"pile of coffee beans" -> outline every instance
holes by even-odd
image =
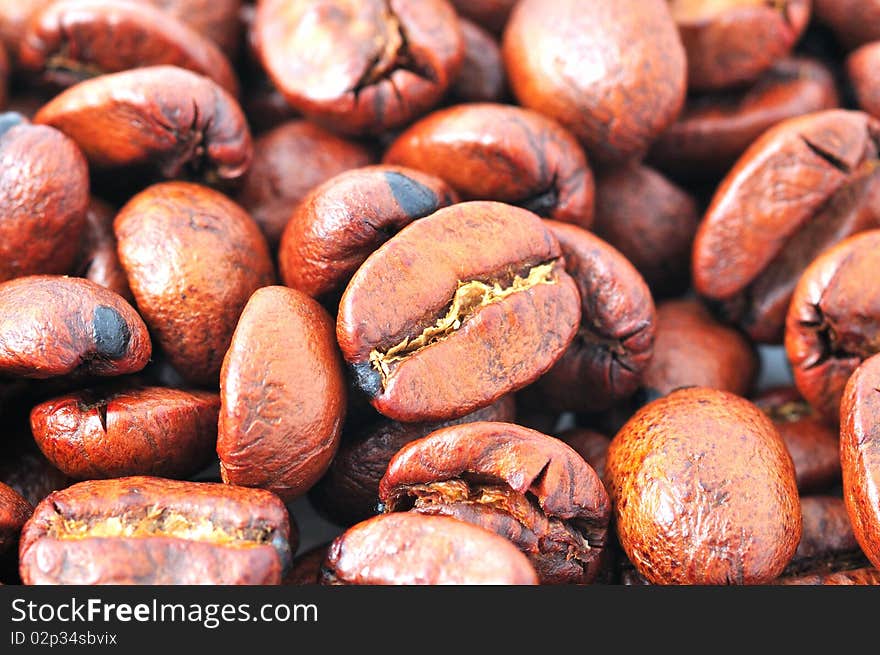
[[[880,584],[880,296],[874,275],[880,273],[880,0],[0,0],[0,422],[0,582],[7,584]],[[779,352],[789,368],[770,386],[765,366]],[[335,541],[320,536],[315,526],[333,523]]]

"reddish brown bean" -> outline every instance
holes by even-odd
[[[785,338],[786,352],[793,371],[795,385],[806,400],[827,420],[834,424],[840,420],[840,402],[847,380],[860,363],[880,350],[880,295],[876,292],[872,281],[880,263],[880,230],[871,230],[845,240],[819,257],[806,269],[795,290],[787,316]]]
[[[593,219],[594,187],[593,176],[582,150],[574,137],[556,122],[529,110],[506,105],[478,103],[453,107],[435,112],[416,123],[396,139],[384,157],[385,162],[425,171],[445,180],[468,200],[496,200],[523,207],[540,215],[590,228]]]
[[[829,110],[785,121],[772,128],[749,147],[719,187],[698,230],[694,245],[692,270],[696,292],[720,304],[723,312],[760,342],[779,342],[782,338],[786,311],[798,279],[808,264],[824,250],[853,233],[880,225],[880,123],[863,113],[838,110]]]
[[[809,496],[801,498],[802,528],[801,540],[784,577],[795,577],[809,572],[814,573],[837,570],[843,567],[854,568],[853,563],[860,567],[866,563],[855,538],[843,499],[831,496]]]
[[[464,58],[461,71],[450,89],[450,95],[460,102],[498,102],[504,99],[506,91],[506,75],[499,44],[492,35],[481,27],[463,18],[460,22],[464,43]]]
[[[86,227],[79,257],[79,263],[76,268],[80,276],[113,291],[129,301],[133,300],[126,276],[118,257],[116,238],[113,231],[113,224],[116,214],[114,208],[92,196],[86,214]]]
[[[35,122],[52,126],[67,134],[80,146],[92,166],[97,169],[145,169],[167,179],[186,175],[214,182],[238,179],[248,169],[252,156],[252,142],[246,120],[235,99],[210,79],[173,66],[152,66],[102,76],[81,82],[56,96],[36,114]]]
[[[587,9],[580,0],[521,0],[515,7],[505,31],[503,52],[512,89],[521,104],[555,119],[574,133],[584,145],[590,157],[602,163],[618,162],[640,156],[657,136],[676,119],[685,99],[687,65],[683,47],[665,0],[593,0]]]
[[[290,570],[280,584],[285,585],[298,586],[305,585],[317,585],[321,583],[322,567],[323,563],[326,558],[330,544],[323,544],[297,556],[291,564]]]
[[[846,61],[847,74],[854,90],[858,104],[862,109],[880,120],[880,81],[876,72],[880,69],[880,40],[863,46],[851,54]]]
[[[457,201],[457,194],[441,179],[418,171],[395,166],[376,166],[356,169],[337,175],[316,188],[306,196],[293,213],[282,238],[279,254],[281,276],[285,283],[315,298],[326,297],[345,288],[352,276],[371,253],[407,225]]]
[[[310,190],[334,176],[351,169],[366,166],[372,163],[373,157],[364,146],[339,137],[307,121],[297,120],[283,123],[257,139],[254,144],[254,158],[236,200],[249,212],[265,234],[272,250],[277,246],[292,212]]]
[[[239,14],[243,5],[242,0],[148,0],[149,2],[186,23],[195,30],[214,41],[221,49],[231,57],[237,52],[241,38],[241,28],[239,20]]]
[[[607,454],[606,477],[613,498],[618,536],[623,549],[641,574],[654,584],[762,584],[777,578],[793,555],[801,536],[802,524],[793,464],[783,442],[770,420],[751,403],[730,393],[704,388],[678,390],[643,407],[616,435]]]
[[[21,530],[33,511],[33,507],[14,490],[0,481],[0,553],[12,546],[18,539]]]
[[[30,125],[18,113],[0,113],[0,230],[0,282],[22,276],[41,273],[62,274],[71,272],[77,255],[77,246],[85,227],[86,208],[89,201],[89,184],[88,169],[83,155],[73,142],[55,129]]]
[[[220,399],[217,393],[149,387],[126,390],[85,390],[43,402],[31,410],[31,427],[36,442],[49,461],[68,476],[78,480],[144,475],[178,478],[196,473],[208,463],[215,448]]]
[[[257,289],[273,282],[273,267],[265,240],[256,224],[240,207],[220,193],[199,185],[181,182],[170,182],[152,186],[131,199],[119,213],[115,222],[119,256],[138,306],[157,341],[184,378],[193,383],[216,385],[222,362],[240,314],[251,294]]]
[[[847,48],[853,48],[868,42],[880,39],[880,0],[813,0],[814,10],[817,20],[830,27],[838,38]]]
[[[21,578],[27,584],[279,584],[296,543],[284,504],[270,492],[218,484],[176,481],[150,477],[129,477],[116,479],[86,481],[54,493],[39,504],[23,531],[19,549]]]
[[[87,376],[114,376],[141,371],[150,359],[151,343],[146,326],[135,310],[120,296],[87,280],[57,276],[28,276],[0,284],[0,375],[41,379],[68,375]]]
[[[603,479],[607,458],[607,452],[610,445],[610,439],[604,435],[593,430],[578,428],[572,428],[559,435],[560,439],[580,454],[583,458],[594,470],[599,477]]]
[[[287,502],[302,495],[324,474],[337,450],[346,408],[346,389],[341,360],[336,346],[332,319],[318,303],[303,293],[283,287],[269,287],[257,291],[248,302],[241,316],[221,371],[221,410],[217,448],[224,483],[269,489]]]
[[[14,429],[14,434],[5,435],[0,462],[0,481],[14,490],[32,505],[36,505],[52,492],[68,486],[72,481],[49,462],[36,446],[26,421],[21,421],[21,428]]]
[[[324,563],[323,584],[344,585],[446,585],[452,584],[533,585],[539,581],[528,559],[507,540],[486,530],[448,517],[401,513],[375,517],[355,526],[336,539],[331,545]]]
[[[8,87],[10,72],[10,63],[5,48],[0,40],[0,110],[5,110],[6,108],[8,97]]]
[[[337,337],[346,361],[352,366],[358,386],[367,393],[374,407],[389,418],[406,422],[443,420],[465,415],[533,382],[556,362],[576,334],[580,318],[580,304],[575,283],[565,271],[559,244],[547,226],[533,213],[500,203],[472,202],[445,208],[428,217],[415,221],[374,252],[355,273],[342,298],[337,321]]]
[[[600,479],[578,453],[557,439],[513,424],[492,422],[479,422],[444,428],[403,447],[392,460],[380,484],[379,494],[387,512],[411,509],[421,514],[448,516],[484,527],[509,539],[528,556],[543,583],[589,583],[596,577],[605,540],[610,511],[608,496]]]
[[[302,0],[293,4],[283,0],[265,0],[259,3],[253,28],[258,51],[269,76],[291,105],[313,120],[345,133],[375,133],[405,124],[435,105],[458,74],[464,54],[464,44],[457,16],[447,0]]]
[[[501,33],[517,0],[451,0],[452,4],[460,15],[471,20],[496,34]]]
[[[12,57],[17,53],[21,37],[32,14],[52,0],[31,0],[24,2],[17,0],[0,0],[0,40],[4,45],[8,54]]]

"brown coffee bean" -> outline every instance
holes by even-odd
[[[239,20],[239,14],[243,5],[242,0],[147,0],[153,5],[181,20],[195,30],[214,41],[231,59],[238,49],[241,38],[241,28]]]
[[[404,513],[376,517],[355,526],[336,539],[331,545],[324,563],[323,584],[342,585],[431,585],[449,584],[532,585],[539,583],[536,574],[528,559],[507,540],[488,531],[451,518]]]
[[[208,463],[215,448],[220,399],[217,393],[148,387],[125,390],[86,390],[53,399],[35,406],[31,413],[31,426],[34,438],[44,455],[64,473],[75,479],[93,479],[121,477],[135,475],[153,475],[172,478],[184,477],[196,473]]]
[[[880,39],[880,0],[813,0],[815,15],[818,21],[830,27],[846,47],[853,48],[868,42]]]
[[[851,568],[861,567],[867,564],[860,551],[849,520],[843,499],[831,496],[808,496],[801,498],[802,534],[798,547],[783,577],[795,577],[808,573],[830,572],[844,567]]]
[[[114,376],[137,372],[144,368],[151,355],[151,342],[144,322],[133,308],[120,296],[87,280],[57,276],[28,276],[0,284],[0,376],[8,376],[41,379],[68,375],[85,376]]]
[[[289,571],[280,584],[293,586],[310,585],[317,585],[321,583],[322,565],[327,555],[330,544],[325,543],[314,548],[296,557],[291,564]]]
[[[457,102],[501,102],[506,94],[506,74],[499,44],[491,34],[478,25],[462,18],[460,24],[464,42],[464,58],[461,71],[450,89],[450,94]]]
[[[591,158],[603,163],[618,162],[640,156],[657,136],[676,119],[685,99],[687,65],[683,47],[665,0],[594,0],[587,5],[579,0],[521,0],[515,8],[505,31],[503,52],[512,89],[521,104],[556,119],[580,139]]]
[[[755,349],[749,340],[735,330],[716,321],[699,301],[689,300],[668,300],[657,307],[657,324],[653,356],[643,376],[642,382],[649,396],[662,396],[682,387],[697,386],[729,391],[738,395],[747,395],[756,379],[759,361]]]
[[[457,16],[447,0],[301,0],[293,4],[283,0],[265,0],[259,3],[253,27],[255,41],[264,66],[270,77],[291,105],[313,120],[345,133],[375,133],[406,124],[435,105],[458,74],[464,56],[464,43]]]
[[[241,80],[244,87],[241,99],[242,107],[247,117],[250,128],[254,134],[261,134],[281,126],[286,123],[300,118],[299,112],[292,108],[283,96],[266,76],[264,71],[255,62],[253,70],[242,76]],[[255,143],[255,158],[257,156]]]
[[[8,97],[8,87],[10,72],[10,63],[5,48],[0,40],[0,110],[5,110],[6,108]]]
[[[604,472],[607,459],[607,453],[611,440],[604,435],[593,430],[578,428],[572,428],[559,435],[560,439],[580,454],[583,458],[594,470],[601,480],[604,476]]]
[[[116,236],[113,231],[113,224],[116,214],[114,208],[92,196],[86,214],[86,225],[79,257],[79,263],[76,268],[80,276],[111,290],[131,302],[133,298],[126,276],[118,257]]]
[[[724,88],[753,81],[777,60],[789,53],[807,26],[811,11],[811,0],[670,0],[669,5],[679,30],[687,55],[689,88],[699,90]]]
[[[834,424],[840,420],[840,402],[847,380],[861,362],[880,351],[880,294],[875,291],[873,277],[880,266],[880,230],[872,230],[849,238],[827,251],[808,266],[797,285],[787,315],[785,338],[786,352],[793,371],[795,385],[806,400],[827,420]]]
[[[654,584],[762,584],[777,578],[793,555],[801,536],[801,516],[793,464],[776,429],[767,417],[749,402],[728,392],[693,387],[675,392],[642,408],[620,431],[609,448],[606,477],[613,495],[618,537],[624,550],[641,574]]]
[[[33,511],[33,507],[14,490],[0,481],[0,553],[12,546],[17,541],[22,528]]]
[[[181,182],[156,184],[137,195],[119,212],[115,222],[119,256],[138,306],[157,341],[175,367],[190,383],[216,385],[220,368],[241,311],[254,290],[273,283],[273,267],[265,240],[256,224],[240,207],[220,193],[199,185]]]
[[[406,422],[443,420],[465,415],[533,382],[557,361],[576,334],[581,314],[577,287],[565,270],[559,243],[542,220],[530,212],[501,203],[471,202],[450,206],[411,224],[375,251],[356,272],[342,297],[337,320],[337,337],[346,361],[352,366],[358,386],[368,395],[374,407],[389,418]]]
[[[496,34],[501,34],[506,24],[510,14],[517,0],[451,0],[452,4],[460,15],[480,25]]]
[[[861,47],[850,55],[846,63],[848,77],[852,85],[859,105],[862,109],[880,120],[880,81],[876,72],[880,69],[880,40]]]
[[[593,220],[594,181],[584,153],[574,137],[556,122],[529,110],[506,105],[478,103],[457,106],[435,112],[416,123],[396,139],[384,157],[385,162],[425,171],[445,180],[468,200],[496,200],[523,207],[537,214],[589,228]]]
[[[333,320],[319,304],[301,292],[283,287],[269,287],[255,292],[243,311],[224,362],[221,374],[221,410],[217,448],[224,483],[269,489],[287,502],[305,493],[325,472],[337,450],[346,408],[346,389],[341,360],[334,338]]]
[[[40,503],[22,533],[20,548],[20,574],[25,584],[279,584],[296,543],[296,532],[292,533],[287,512],[281,501],[269,492],[219,484],[176,481],[150,477],[131,477],[115,479],[86,481],[54,493]]]
[[[656,323],[655,310],[650,291],[641,276],[623,255],[597,237],[576,226],[547,221],[558,241],[564,257],[566,270],[577,285],[581,300],[581,324],[574,340],[552,369],[521,395],[529,406],[554,410],[595,411],[606,409],[617,401],[631,396],[639,387],[643,374],[652,358]]]
[[[719,187],[696,234],[693,257],[693,275],[696,292],[719,303],[725,314],[748,332],[757,341],[773,343],[781,341],[786,311],[796,284],[804,269],[818,254],[847,236],[880,224],[880,123],[861,112],[829,110],[785,121],[770,129],[749,147]]]
[[[770,417],[783,439],[794,463],[798,488],[801,493],[819,491],[828,489],[840,480],[840,468],[838,432],[827,425],[793,387],[766,390],[752,401]]]
[[[43,273],[69,273],[75,265],[77,246],[85,227],[86,208],[89,201],[89,184],[88,169],[83,155],[73,142],[57,130],[48,127],[29,125],[20,114],[3,112],[0,116],[0,282],[21,276]]]
[[[880,437],[877,432],[880,413],[880,395],[876,392],[880,384],[880,356],[875,355],[863,363],[848,380],[841,404],[841,415],[840,450],[844,499],[856,538],[865,554],[875,566],[880,566],[880,507],[876,500],[876,491],[880,482]]]
[[[834,78],[828,67],[816,60],[791,56],[777,61],[749,88],[693,95],[689,98],[681,115],[657,140],[650,150],[650,160],[663,171],[686,180],[696,178],[711,179],[726,173],[749,146],[768,129],[786,119],[818,111],[835,108],[840,104]]]
[[[880,570],[873,568],[862,568],[853,570],[823,574],[809,574],[802,577],[781,579],[780,583],[786,585],[880,585]]]
[[[92,166],[97,169],[144,169],[166,178],[188,176],[215,182],[238,179],[248,169],[252,155],[252,142],[245,118],[235,99],[210,79],[173,66],[152,66],[102,76],[79,83],[54,98],[37,113],[35,122],[52,126],[67,134],[80,146]]]
[[[238,202],[249,212],[265,234],[273,251],[277,246],[292,212],[310,190],[334,176],[348,170],[372,164],[373,157],[364,146],[339,137],[307,121],[295,120],[282,124],[257,139],[254,144],[254,158],[237,197]]]
[[[407,225],[457,201],[458,195],[441,179],[415,170],[394,166],[375,166],[355,169],[333,177],[309,193],[297,207],[291,216],[281,241],[279,256],[281,276],[286,284],[318,299],[342,291],[356,271],[372,252]]]
[[[453,420],[427,423],[402,423],[385,418],[381,418],[365,426],[356,423],[344,430],[342,444],[327,473],[310,494],[310,499],[328,518],[341,525],[351,525],[377,514],[379,502],[379,484],[387,469],[390,461],[402,447],[443,427],[481,421],[513,422],[516,412],[513,396],[508,395],[489,406]]]
[[[0,39],[10,57],[15,57],[23,34],[31,15],[52,0],[31,0],[24,2],[17,0],[0,0]]]
[[[66,87],[96,76],[147,66],[172,65],[209,77],[233,95],[238,94],[238,82],[229,62],[214,43],[168,13],[147,4],[101,0],[56,0],[35,13],[29,22],[18,53],[18,64],[23,70],[54,86]]]
[[[18,493],[32,505],[36,505],[52,492],[68,486],[72,481],[49,462],[36,446],[26,421],[16,422],[11,435],[8,426],[0,456],[0,481]]]
[[[423,514],[448,516],[484,527],[509,539],[528,556],[543,583],[589,583],[596,577],[605,540],[610,512],[608,496],[600,479],[579,454],[558,439],[509,423],[480,422],[444,428],[403,447],[392,460],[380,484],[379,494],[387,512],[411,510]]]

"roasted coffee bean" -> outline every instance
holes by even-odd
[[[116,214],[114,208],[92,196],[86,214],[86,226],[81,247],[77,269],[79,275],[113,291],[129,301],[133,300],[125,272],[119,260],[116,238],[113,229],[113,224]]]
[[[465,415],[533,382],[556,363],[576,334],[580,319],[580,303],[575,283],[565,271],[560,246],[547,225],[534,214],[512,206],[490,202],[468,202],[445,208],[408,226],[373,253],[356,272],[342,297],[337,320],[337,337],[346,361],[352,366],[357,385],[367,394],[376,409],[391,419],[408,422],[443,420]]]
[[[27,276],[0,284],[0,376],[43,379],[61,376],[114,376],[137,372],[144,368],[151,356],[151,342],[144,322],[134,309],[120,296],[88,280],[56,276]]]
[[[22,276],[42,273],[63,274],[72,272],[77,254],[77,246],[85,228],[86,207],[89,201],[89,184],[88,169],[83,155],[73,142],[57,130],[48,127],[29,125],[24,117],[15,113],[0,113],[0,282]]]
[[[791,456],[795,467],[798,489],[802,493],[826,490],[840,480],[840,468],[838,432],[827,424],[800,395],[795,388],[778,388],[765,391],[752,401],[770,417],[782,437]]]
[[[687,54],[689,88],[699,90],[725,88],[753,81],[777,60],[789,53],[807,26],[811,11],[811,0],[670,0],[669,4]]]
[[[342,444],[327,473],[310,494],[310,498],[322,513],[341,525],[352,525],[377,513],[379,502],[379,484],[392,458],[402,447],[443,427],[481,421],[514,422],[516,411],[513,397],[508,395],[489,406],[451,421],[424,423],[402,423],[385,418],[381,418],[363,427],[349,427],[344,431]]]
[[[0,481],[0,553],[15,544],[24,525],[33,511],[33,507],[14,490]]]
[[[452,4],[460,15],[473,21],[494,33],[499,34],[503,31],[512,10],[517,0],[451,0]]]
[[[604,435],[593,430],[578,428],[572,428],[559,435],[560,439],[580,454],[583,458],[594,470],[599,477],[603,479],[607,458],[607,453],[611,440]]]
[[[532,111],[513,106],[485,103],[476,103],[453,107],[435,112],[414,124],[395,141],[384,157],[385,162],[424,171],[444,179],[468,200],[495,200],[524,207],[541,216],[590,227],[593,219],[594,181],[584,153],[574,137],[556,122]]]
[[[839,103],[834,77],[825,65],[816,60],[794,57],[779,60],[748,88],[692,95],[680,117],[657,140],[650,150],[650,160],[663,171],[683,180],[710,179],[725,174],[748,147],[769,128],[784,120],[813,112],[835,108]]]
[[[175,481],[151,477],[131,477],[115,479],[85,481],[49,495],[37,508],[23,530],[20,545],[20,573],[24,584],[279,584],[297,543],[284,504],[274,495],[265,491],[218,484]]]
[[[375,133],[406,124],[438,103],[460,70],[464,53],[464,43],[457,16],[447,0],[301,0],[291,3],[286,0],[263,0],[258,6],[253,28],[254,36],[263,65],[274,83],[292,106],[311,119],[345,133]]]
[[[55,127],[73,139],[85,154],[91,166],[98,170],[145,170],[165,178],[192,177],[218,183],[239,178],[246,172],[252,157],[251,136],[244,116],[235,99],[210,79],[173,66],[152,66],[102,76],[79,83],[54,98],[36,114],[34,121]]]
[[[528,559],[509,541],[488,531],[451,518],[407,513],[400,513],[375,517],[351,528],[332,543],[323,566],[322,584],[343,585],[433,585],[448,584],[533,585],[539,583],[536,574]]]
[[[830,27],[845,46],[853,48],[868,42],[880,39],[880,0],[813,0],[814,10],[817,20]]]
[[[861,47],[851,54],[846,62],[847,72],[859,105],[862,109],[880,120],[880,81],[876,72],[880,69],[880,40]]]
[[[318,585],[321,581],[323,563],[326,558],[330,544],[323,544],[297,556],[291,564],[289,571],[280,584],[285,585],[299,586],[304,585]]]
[[[266,242],[257,225],[240,207],[218,192],[192,183],[170,182],[152,186],[131,199],[119,213],[115,222],[119,256],[138,306],[157,341],[175,367],[190,383],[216,385],[222,362],[240,314],[251,294],[257,289],[273,282],[274,272]]]
[[[691,299],[666,301],[658,305],[656,333],[652,358],[643,375],[642,382],[647,398],[657,398],[682,387],[697,386],[729,391],[738,395],[747,395],[756,380],[759,362],[757,354],[749,340],[735,330],[716,321],[699,301]]]
[[[0,39],[10,57],[15,58],[21,39],[31,15],[52,0],[31,0],[24,2],[17,0],[0,0]]]
[[[501,102],[506,94],[506,74],[499,44],[492,35],[476,24],[462,18],[460,22],[465,48],[462,68],[450,91],[451,96],[458,102]]]
[[[1,40],[0,43],[0,110],[5,110],[6,108],[8,97],[8,84],[10,73],[10,63],[4,47]]]
[[[173,65],[209,77],[233,95],[238,94],[238,82],[229,62],[214,43],[171,15],[148,4],[102,0],[56,0],[43,8],[32,17],[24,34],[18,54],[18,64],[23,70],[54,86],[66,87],[96,76],[148,66]]]
[[[599,477],[577,452],[555,438],[509,423],[480,422],[444,428],[403,447],[392,460],[380,484],[379,494],[387,512],[410,510],[423,514],[448,516],[489,529],[509,539],[528,556],[543,583],[589,583],[596,577],[605,540],[610,512],[608,496]]]
[[[243,4],[242,0],[147,0],[152,4],[181,20],[198,32],[209,38],[217,44],[221,50],[232,57],[238,49],[241,38],[241,31],[239,16]]]
[[[801,498],[802,530],[801,540],[793,557],[782,577],[796,577],[809,573],[830,572],[864,567],[868,564],[860,550],[852,529],[843,499],[831,496],[809,496]]]
[[[695,387],[674,392],[645,406],[625,425],[610,444],[605,474],[613,496],[618,538],[624,550],[641,574],[654,584],[759,584],[774,581],[790,560],[801,537],[801,516],[793,464],[782,440],[771,421],[750,402],[726,392]]]
[[[849,586],[856,585],[880,585],[880,570],[868,567],[866,568],[823,574],[808,574],[802,577],[790,578],[781,579],[779,584],[790,585],[845,585]]]
[[[603,163],[618,162],[642,155],[653,140],[675,120],[685,100],[687,66],[684,49],[665,0],[594,0],[587,5],[579,0],[521,0],[515,8],[505,31],[503,52],[512,89],[521,104],[558,120],[580,139],[590,156]]]
[[[67,487],[72,481],[49,462],[36,446],[26,421],[21,421],[19,428],[16,420],[13,434],[9,434],[8,426],[0,454],[0,481],[16,491],[32,505],[36,505],[52,492]]]
[[[265,234],[270,246],[274,250],[294,209],[313,188],[344,171],[370,165],[374,158],[364,146],[339,137],[307,121],[295,120],[282,124],[256,139],[254,146],[254,158],[237,197],[238,202],[249,212]]]
[[[372,252],[407,225],[457,201],[457,194],[441,179],[418,171],[395,166],[376,166],[355,169],[333,177],[307,195],[293,213],[282,238],[279,253],[280,272],[284,283],[318,299],[342,291],[356,271]]]
[[[246,303],[221,370],[221,411],[217,447],[223,480],[227,483],[269,489],[287,502],[305,493],[325,472],[337,450],[346,408],[346,388],[341,359],[335,342],[333,320],[315,300],[295,290],[277,286],[258,290]]]
[[[650,291],[640,275],[624,256],[599,238],[576,226],[547,221],[559,242],[565,262],[565,268],[577,285],[581,300],[581,323],[575,339],[553,368],[523,394],[527,406],[551,410],[600,411],[633,394],[639,387],[642,377],[652,358],[656,323],[655,309]]]
[[[31,413],[31,426],[34,438],[43,453],[53,465],[72,478],[82,480],[144,475],[178,478],[196,473],[208,463],[215,448],[220,399],[217,393],[148,387],[123,390],[99,389],[82,391],[46,401],[34,407]]]
[[[749,147],[719,187],[698,230],[693,252],[693,278],[697,292],[719,304],[723,313],[746,330],[758,342],[779,343],[782,338],[786,312],[797,281],[808,264],[824,250],[853,233],[880,225],[880,123],[861,112],[830,110],[784,121],[771,129]]]

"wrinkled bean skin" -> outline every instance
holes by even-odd
[[[488,531],[451,518],[407,513],[376,516],[351,528],[332,543],[323,566],[322,583],[337,585],[439,585],[443,584],[494,585],[538,585],[537,576],[528,559],[507,540]]]
[[[458,74],[464,57],[464,42],[456,13],[446,0],[303,0],[293,3],[282,0],[264,0],[258,4],[253,28],[254,36],[263,65],[272,80],[291,105],[316,122],[348,134],[376,133],[406,124],[435,105]]]
[[[219,484],[176,481],[151,477],[128,477],[108,480],[88,480],[52,494],[39,504],[23,530],[19,548],[21,578],[25,584],[279,584],[298,540],[282,501],[269,492]]]
[[[608,495],[599,477],[577,452],[557,439],[514,424],[494,422],[478,422],[444,428],[405,446],[395,455],[380,483],[379,494],[387,512],[411,509],[424,514],[450,516],[488,529],[508,538],[528,556],[543,584],[588,583],[595,579],[600,565],[610,514]]]
[[[880,120],[880,79],[878,79],[877,72],[880,67],[880,40],[861,47],[850,55],[846,63],[847,73],[854,90],[860,108]]]
[[[240,314],[251,294],[258,288],[272,284],[274,277],[273,267],[265,240],[257,225],[240,207],[217,191],[191,183],[169,182],[152,186],[132,198],[118,214],[114,225],[120,259],[138,307],[157,341],[177,370],[191,383],[216,385],[222,362]]]
[[[671,0],[670,5],[687,54],[689,90],[720,89],[752,82],[777,60],[790,52],[809,22],[811,7],[811,0],[782,0],[767,3],[763,0],[715,1]]]
[[[195,473],[208,463],[215,448],[220,401],[217,393],[148,387],[128,390],[86,390],[53,399],[35,406],[31,412],[31,428],[38,446],[51,463],[67,475],[78,480],[112,478],[136,475],[153,475],[172,478],[184,477]]]
[[[148,4],[117,2],[110,0],[57,0],[38,11],[30,20],[18,53],[18,64],[24,70],[46,82],[61,87],[67,87],[89,78],[139,67],[162,65],[177,66],[210,78],[233,95],[238,94],[238,82],[229,62],[214,43],[169,14]]]
[[[880,411],[880,394],[876,391],[880,384],[880,356],[875,355],[866,361],[856,370],[847,383],[841,403],[841,415],[840,450],[844,499],[855,535],[864,553],[875,566],[880,566],[880,505],[877,500],[880,483],[880,434],[878,430]]]
[[[0,481],[0,553],[12,546],[17,540],[22,528],[32,513],[33,507],[14,490]]]
[[[580,454],[583,458],[594,470],[601,480],[604,476],[605,465],[607,460],[607,452],[610,445],[610,439],[604,435],[593,430],[578,428],[574,428],[561,433],[559,438]]]
[[[145,169],[164,178],[193,177],[216,183],[238,179],[245,173],[252,159],[252,141],[245,117],[235,99],[210,79],[173,66],[152,66],[102,76],[84,81],[69,88],[51,100],[35,115],[34,122],[58,128],[80,146],[91,166],[97,169]]]
[[[458,102],[501,102],[506,94],[506,74],[499,44],[491,34],[473,22],[461,18],[460,25],[464,42],[464,58],[460,73],[451,88],[450,93]]]
[[[217,447],[223,480],[227,483],[269,489],[287,502],[305,493],[326,471],[337,450],[346,409],[346,387],[341,360],[334,338],[334,321],[316,301],[296,290],[275,286],[261,289],[254,293],[242,313],[221,371],[221,411]]]
[[[642,383],[649,396],[662,396],[684,386],[699,386],[727,391],[743,396],[748,394],[757,376],[759,362],[755,349],[747,339],[735,330],[716,321],[698,300],[667,300],[657,306],[657,325],[652,359],[644,373]]]
[[[824,574],[809,574],[801,577],[793,578],[787,578],[780,581],[783,585],[832,585],[839,586],[843,585],[847,586],[860,585],[880,585],[880,570],[873,568],[862,568],[853,570]]]
[[[860,363],[880,350],[880,295],[874,291],[873,279],[880,264],[880,230],[871,230],[845,240],[813,261],[805,271],[795,290],[787,316],[785,339],[786,352],[793,371],[795,385],[806,400],[829,422],[836,424],[840,417],[840,400],[847,380]]]
[[[424,437],[440,428],[472,422],[485,421],[512,422],[515,418],[515,404],[512,396],[506,396],[491,405],[460,418],[442,422],[420,423],[402,423],[382,418],[351,434],[344,432],[342,444],[327,473],[310,494],[310,498],[317,507],[334,522],[348,526],[367,519],[377,513],[379,502],[379,484],[392,458],[406,444]]]
[[[76,144],[57,130],[48,127],[28,125],[18,113],[0,114],[0,282],[31,274],[65,274],[71,272],[77,255],[77,245],[85,228],[86,207],[89,201],[89,177],[85,159]]]
[[[814,12],[817,20],[829,26],[841,42],[848,48],[854,48],[867,42],[880,39],[880,0],[813,0]]]
[[[281,582],[282,585],[298,586],[305,585],[317,585],[321,583],[322,567],[323,563],[326,558],[330,544],[322,544],[296,557],[291,564],[290,570]]]
[[[594,180],[583,151],[573,136],[554,121],[534,112],[517,107],[487,103],[475,103],[457,106],[435,112],[415,123],[396,140],[385,154],[384,162],[425,171],[445,180],[467,200],[495,200],[523,207],[541,216],[577,224],[587,229],[592,225],[594,204]]]
[[[580,305],[576,284],[565,271],[559,244],[546,224],[537,216],[519,208],[494,202],[468,202],[448,207],[409,225],[374,252],[356,272],[341,299],[337,321],[337,340],[362,389],[379,412],[397,421],[412,422],[449,419],[463,416],[535,381],[559,359],[577,332],[580,318]]]
[[[852,530],[843,499],[831,496],[808,496],[801,498],[802,530],[801,540],[784,577],[793,577],[808,572],[830,571],[848,560],[859,562],[864,560]]]
[[[580,138],[590,157],[604,164],[621,162],[644,154],[651,142],[675,120],[685,100],[687,66],[683,47],[666,2],[662,0],[594,0],[587,11],[580,0],[522,0],[516,6],[507,25],[502,48],[512,90],[522,105],[556,119]]]
[[[720,304],[723,312],[759,342],[779,343],[783,335],[786,311],[795,287],[804,269],[819,253],[851,234],[880,225],[880,167],[877,162],[880,145],[880,123],[861,112],[830,110],[784,121],[766,132],[749,147],[718,188],[698,230],[694,245],[692,269],[695,288],[699,294]]]
[[[236,200],[252,215],[265,235],[272,250],[276,248],[292,212],[309,191],[331,178],[347,170],[367,166],[373,162],[373,157],[364,146],[337,136],[307,121],[293,120],[282,124],[257,138],[254,144],[254,157]]]
[[[837,431],[829,426],[811,407],[794,388],[767,389],[752,401],[770,417],[783,439],[794,463],[798,488],[801,493],[817,492],[828,489],[840,480],[839,440]]]
[[[285,284],[317,299],[343,290],[356,271],[372,252],[407,225],[457,201],[458,195],[441,179],[418,171],[396,166],[375,166],[355,169],[335,176],[309,193],[294,211],[282,238],[279,253],[280,273]]]
[[[553,368],[524,393],[532,406],[561,411],[601,411],[630,396],[638,389],[644,372],[652,359],[656,322],[656,314],[650,291],[641,276],[623,255],[597,237],[576,226],[547,221],[561,246],[567,271],[577,284],[581,300],[581,324],[575,339]]]
[[[685,180],[695,177],[710,178],[725,174],[749,146],[769,128],[789,118],[838,107],[840,101],[832,72],[820,61],[804,58],[792,57],[779,60],[752,85],[745,89],[693,95],[688,100],[684,110],[676,122],[657,139],[650,152],[650,160],[663,171]]]
[[[460,15],[482,26],[486,29],[497,34],[501,33],[517,0],[450,0],[452,4]]]
[[[690,388],[674,392],[641,408],[613,439],[608,455],[605,474],[613,496],[618,538],[627,555],[641,574],[654,584],[760,584],[770,582],[780,574],[796,550],[802,528],[794,468],[780,436],[768,418],[750,402],[726,392],[702,388]]]
[[[42,379],[63,376],[117,376],[140,371],[149,361],[152,349],[146,326],[135,310],[120,296],[87,280],[57,276],[27,276],[0,284],[0,376]]]
[[[80,252],[77,270],[81,276],[118,294],[130,302],[134,300],[126,276],[118,257],[116,238],[113,231],[113,224],[116,214],[113,208],[97,198],[91,197],[86,214],[86,227]]]

